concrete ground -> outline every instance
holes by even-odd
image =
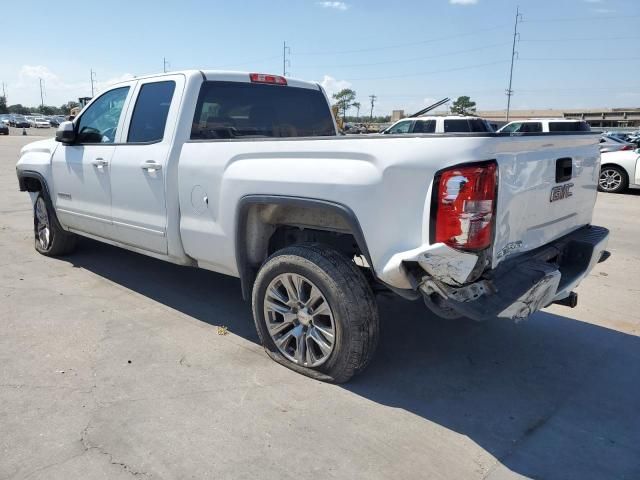
[[[35,137],[0,137],[0,479],[218,478],[251,479],[347,478],[352,479],[510,479],[523,477],[569,479],[640,479],[640,279],[640,194],[599,195],[594,222],[611,228],[611,260],[598,266],[578,290],[581,302],[577,308],[551,307],[523,323],[443,321],[428,313],[422,305],[397,299],[381,299],[382,335],[376,358],[365,373],[343,387],[324,384],[299,375],[270,361],[257,343],[249,307],[241,298],[238,279],[176,266],[84,239],[77,253],[64,259],[49,259],[34,252],[30,199],[18,191],[14,168],[20,146]]]

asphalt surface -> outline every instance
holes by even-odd
[[[367,371],[347,385],[335,386],[308,379],[272,362],[258,345],[249,306],[241,300],[239,280],[204,271],[176,266],[85,239],[76,254],[55,260],[38,255],[33,248],[32,215],[28,194],[18,192],[14,168],[20,146],[34,138],[32,128],[27,137],[0,137],[0,479],[117,479],[121,478],[346,479],[510,479],[522,477],[560,479],[640,479],[640,280],[640,194],[599,195],[594,223],[611,228],[611,259],[597,268],[579,288],[580,302],[576,309],[554,306],[519,324],[499,320],[482,323],[439,320],[417,303],[381,298],[382,330],[380,349]]]

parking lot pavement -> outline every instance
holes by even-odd
[[[34,250],[29,196],[16,190],[15,165],[19,148],[33,137],[0,137],[0,479],[193,478],[276,479],[335,478],[364,479],[464,479],[557,478],[565,479],[640,478],[640,327],[638,270],[640,266],[640,194],[599,195],[594,222],[612,229],[610,261],[599,265],[578,290],[580,301],[576,310],[554,306],[519,324],[497,320],[484,323],[440,320],[430,315],[420,303],[381,297],[382,333],[378,354],[366,372],[345,386],[328,385],[300,376],[270,361],[256,341],[249,305],[242,301],[238,279],[169,264],[85,239],[76,254],[57,260],[38,255]]]

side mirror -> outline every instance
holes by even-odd
[[[56,131],[56,135],[55,137],[56,141],[66,144],[72,144],[76,139],[76,132],[75,127],[73,123],[69,121],[61,122]]]

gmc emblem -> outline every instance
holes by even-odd
[[[572,183],[556,186],[551,189],[550,202],[561,200],[572,196],[571,188],[575,185]]]

